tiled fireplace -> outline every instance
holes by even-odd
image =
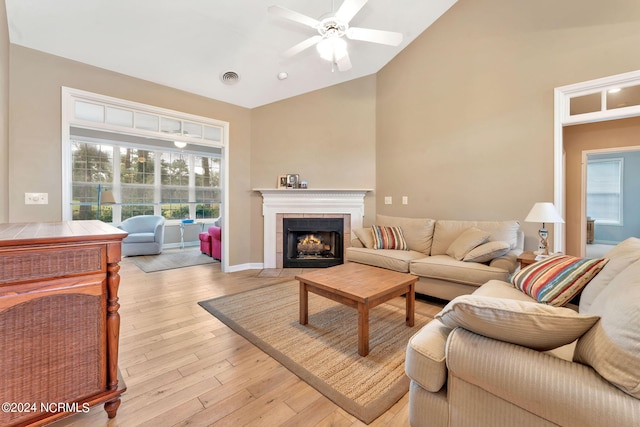
[[[290,189],[283,190],[269,189],[257,189],[262,193],[263,199],[264,233],[264,268],[283,268],[284,241],[283,224],[285,218],[293,218],[342,219],[343,225],[342,241],[336,245],[334,241],[331,246],[334,251],[337,247],[342,252],[351,242],[351,230],[362,227],[364,212],[364,197],[369,190]],[[344,253],[340,253],[338,258],[342,258]],[[328,242],[324,242],[323,246],[327,246]]]

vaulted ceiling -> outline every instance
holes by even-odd
[[[368,0],[351,21],[352,26],[399,32],[404,36],[398,47],[347,39],[352,68],[347,71],[337,71],[329,61],[322,60],[314,47],[289,58],[282,56],[286,50],[316,34],[314,29],[269,13],[268,7],[275,4],[316,19],[324,18],[340,8],[342,0],[47,0],[5,0],[11,43],[139,78],[243,107],[252,108],[375,73],[381,69],[454,4],[457,0]],[[237,74],[238,78],[223,78],[229,72]],[[279,73],[286,73],[288,78],[278,79]]]

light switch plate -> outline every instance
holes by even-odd
[[[408,196],[402,196],[402,204],[404,205],[408,205]]]
[[[385,205],[391,205],[392,203],[392,197],[390,196],[385,196],[384,201]]]
[[[48,204],[48,193],[25,193],[25,204]]]

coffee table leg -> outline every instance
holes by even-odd
[[[358,305],[358,351],[359,355],[363,356],[367,356],[369,352],[369,308],[366,304],[360,303]]]
[[[406,296],[406,325],[411,327],[414,326],[415,299],[415,282],[410,285],[410,289]]]
[[[299,319],[300,324],[305,325],[308,323],[308,292],[306,284],[301,281],[299,286],[300,290],[300,320]]]

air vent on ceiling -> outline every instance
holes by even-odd
[[[220,78],[223,83],[228,85],[232,85],[237,83],[238,82],[240,77],[239,76],[236,72],[232,71],[228,71],[221,74]]]

